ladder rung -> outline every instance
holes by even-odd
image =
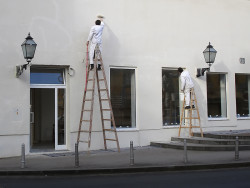
[[[113,129],[104,129],[104,131],[108,131],[115,132],[115,130]]]
[[[112,121],[112,119],[102,119],[105,121]]]
[[[89,141],[85,141],[79,140],[79,142],[88,143],[89,143]]]
[[[94,79],[88,79],[88,81],[94,81]]]
[[[107,89],[100,89],[100,91],[107,91]]]
[[[86,111],[90,112],[94,110],[83,110],[81,111]]]
[[[185,119],[200,119],[197,117],[193,117],[191,118],[187,117],[182,118]]]
[[[111,109],[101,109],[104,111],[111,111]]]
[[[99,79],[99,81],[105,81],[105,79]]]
[[[94,89],[88,89],[85,91],[94,91]]]
[[[181,126],[181,128],[200,128],[200,126],[190,126],[192,127],[188,126]]]
[[[90,133],[92,132],[88,130],[82,130],[79,132]]]
[[[101,101],[108,101],[110,99],[101,99]]]
[[[106,139],[104,140],[114,141],[118,141],[115,139]]]
[[[92,101],[92,99],[86,99],[83,101]]]

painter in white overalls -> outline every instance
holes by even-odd
[[[93,61],[94,54],[96,45],[98,44],[99,46],[100,51],[102,52],[102,35],[104,27],[104,25],[103,21],[102,21],[104,17],[102,16],[98,16],[99,19],[95,22],[96,25],[91,27],[91,29],[88,37],[87,44],[88,46],[89,44],[89,55],[91,70],[92,70],[94,66]],[[100,69],[100,64],[98,64],[98,69]]]
[[[183,68],[178,68],[179,74],[180,72],[181,86],[181,91],[183,91],[184,92],[186,104],[185,105],[185,109],[190,109],[190,94],[191,90],[194,86],[193,82],[192,81],[191,77],[188,71],[186,70],[181,69]]]

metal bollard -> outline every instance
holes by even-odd
[[[235,145],[235,160],[239,160],[239,140],[238,136],[236,136]]]
[[[187,151],[187,142],[185,137],[184,142],[184,163],[186,164],[188,162]]]
[[[133,166],[134,164],[134,154],[133,141],[130,141],[130,165]]]
[[[23,143],[21,147],[21,167],[22,169],[25,168],[25,144]]]
[[[79,166],[79,156],[78,147],[78,143],[75,143],[75,167],[78,168]]]

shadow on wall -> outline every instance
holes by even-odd
[[[103,41],[104,57],[106,57],[105,59],[109,60],[107,61],[113,60],[110,62],[112,62],[116,63],[118,60],[120,49],[120,43],[118,37],[116,35],[106,23],[105,28],[105,37]]]

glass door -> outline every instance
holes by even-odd
[[[66,89],[64,69],[48,68],[31,67],[30,78],[30,84],[31,91],[30,95],[31,113],[31,122],[30,127],[31,132],[30,137],[31,149],[40,149],[46,150],[50,149],[61,150],[67,149],[66,144]]]

